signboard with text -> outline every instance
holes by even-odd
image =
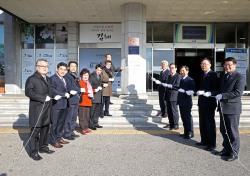
[[[96,43],[117,42],[121,42],[121,24],[80,24],[80,43]]]

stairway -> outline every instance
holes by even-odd
[[[136,99],[128,97],[120,98],[116,97],[112,97],[111,100],[114,104],[110,106],[110,114],[114,115],[111,117],[105,117],[99,120],[101,125],[108,128],[128,128],[132,127],[136,128],[143,127],[158,127],[162,128],[168,122],[168,118],[155,117],[160,108],[158,101],[158,94],[148,94],[148,99]],[[28,127],[28,119],[29,99],[22,94],[16,95],[9,95],[3,94],[0,98],[0,127]],[[245,128],[250,127],[250,96],[242,96],[243,107],[243,111],[241,115],[240,123],[240,127]],[[197,97],[193,97],[193,103],[192,116],[193,114],[194,127],[199,127],[198,112],[197,101]],[[216,111],[216,123],[219,128],[219,115]],[[181,118],[180,120],[180,126],[182,125]]]

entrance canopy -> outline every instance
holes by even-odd
[[[121,6],[127,3],[131,3],[135,2],[145,4],[147,9],[146,18],[147,21],[190,22],[249,22],[250,10],[249,12],[250,0],[209,0],[211,1],[201,0],[196,1],[192,0],[116,0],[42,0],[0,0],[0,7],[3,11],[7,11],[30,23],[64,23],[68,21],[89,22],[121,22],[122,17],[121,12]]]

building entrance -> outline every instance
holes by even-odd
[[[211,69],[214,70],[214,50],[212,49],[187,49],[177,48],[179,49],[175,49],[175,63],[177,64],[178,68],[178,74],[179,72],[179,68],[184,65],[188,66],[189,68],[189,76],[193,78],[195,82],[196,87],[197,89],[200,81],[200,76],[202,73],[201,67],[200,66],[201,60],[206,57],[210,58],[212,63]]]

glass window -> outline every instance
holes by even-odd
[[[157,23],[149,22],[147,24],[147,43],[152,43],[152,39],[153,39],[153,42],[156,43],[173,43],[173,23],[165,23],[161,22]],[[153,38],[152,38],[152,34],[153,34]]]
[[[235,43],[235,34],[236,24],[234,23],[219,23],[217,24],[216,25],[216,43]]]
[[[0,23],[0,75],[4,75],[5,71],[4,73],[4,27],[3,23]]]

